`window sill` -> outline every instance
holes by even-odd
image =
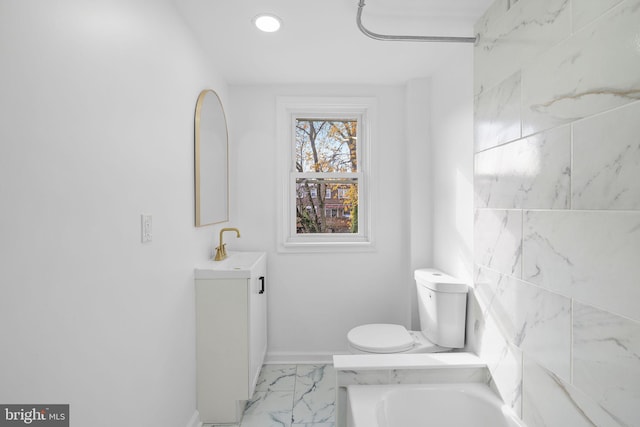
[[[367,240],[357,241],[344,241],[340,242],[332,241],[317,241],[301,240],[299,241],[290,241],[280,244],[278,248],[278,253],[346,253],[367,252],[371,252],[375,251],[375,246],[373,242]]]

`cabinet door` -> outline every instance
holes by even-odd
[[[248,311],[249,319],[249,394],[252,395],[267,351],[267,293],[266,272],[265,263],[262,263],[262,268],[258,269],[258,274],[250,279],[248,292],[249,294],[249,309]]]
[[[248,343],[247,334],[249,316],[247,310],[248,292],[248,279],[223,279],[219,280],[196,280],[197,368],[197,406],[202,420],[207,423],[225,423],[234,422],[239,419],[237,402],[252,397],[248,392]]]

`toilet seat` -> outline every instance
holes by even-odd
[[[413,338],[406,328],[400,325],[390,324],[369,324],[356,327],[350,330],[347,336],[349,343],[355,348],[364,352],[377,353],[394,353],[406,351],[410,349],[414,346],[415,342]]]

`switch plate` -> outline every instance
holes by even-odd
[[[143,214],[141,216],[141,242],[143,243],[152,242],[152,216]]]

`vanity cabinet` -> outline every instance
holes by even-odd
[[[231,424],[240,422],[246,399],[251,399],[266,354],[267,340],[266,254],[259,253],[242,253],[243,262],[233,262],[234,254],[220,264],[212,264],[210,268],[198,268],[195,272],[197,337],[197,407],[202,423]],[[225,262],[228,268],[225,272]]]

